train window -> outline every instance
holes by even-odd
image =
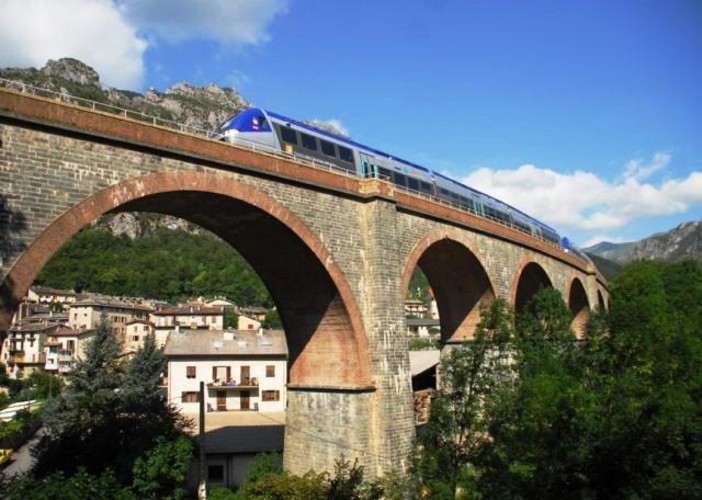
[[[345,147],[339,146],[338,145],[339,155],[340,159],[347,162],[353,163],[353,154],[351,149]]]
[[[463,197],[460,198],[460,203],[461,207],[470,211],[473,211],[473,203],[470,199]]]
[[[320,140],[321,148],[322,152],[326,155],[328,156],[335,157],[336,155],[334,144],[324,140]]]
[[[408,176],[407,180],[407,184],[409,189],[417,191],[419,190],[419,182],[418,180]]]
[[[303,133],[301,133],[301,138],[302,146],[307,149],[315,151],[317,150],[317,142],[316,138],[307,134]]]
[[[430,194],[432,193],[431,185],[429,183],[422,181],[420,183],[420,191]]]
[[[404,174],[394,173],[393,174],[393,180],[394,184],[401,186],[406,187],[406,176],[402,175]]]
[[[531,228],[525,223],[517,219],[514,219],[513,221],[515,225],[516,226],[521,230],[528,233],[531,233]]]
[[[387,180],[391,180],[392,178],[391,172],[387,169],[382,167],[378,167],[378,176],[380,179]]]
[[[283,142],[292,144],[296,145],[298,143],[297,138],[296,132],[292,129],[287,127],[280,127],[281,137]]]

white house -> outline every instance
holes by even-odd
[[[207,410],[212,412],[239,411],[279,412],[285,410],[286,402],[287,364],[288,352],[284,332],[280,330],[254,331],[187,330],[182,329],[169,335],[165,348],[168,365],[168,399],[184,413],[196,414],[199,410],[200,395],[199,390],[201,381],[205,383],[205,403]]]

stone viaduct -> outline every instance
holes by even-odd
[[[518,310],[540,286],[552,286],[561,292],[573,313],[576,331],[594,308],[607,302],[607,285],[592,265],[524,233],[400,190],[378,180],[364,180],[297,162],[290,158],[241,149],[198,136],[41,97],[0,88],[0,340],[5,333],[17,305],[40,270],[64,242],[89,223],[107,212],[142,211],[169,214],[188,220],[215,233],[236,248],[255,268],[272,294],[284,324],[290,351],[289,395],[283,464],[293,472],[328,469],[342,453],[376,475],[394,469],[405,469],[414,434],[410,369],[403,306],[412,270],[418,265],[428,277],[438,302],[443,342],[459,342],[471,337],[479,317],[479,304],[505,296]]]

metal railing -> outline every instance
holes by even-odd
[[[153,125],[188,133],[195,135],[207,137],[211,137],[211,131],[183,124],[137,111],[124,108],[107,103],[83,98],[75,96],[69,94],[31,85],[24,82],[17,81],[0,78],[0,87],[40,97],[56,100],[65,103],[71,104],[94,111],[101,112],[132,119]]]

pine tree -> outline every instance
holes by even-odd
[[[83,465],[88,472],[94,471],[109,455],[115,444],[113,432],[118,428],[119,389],[123,375],[123,369],[119,360],[120,346],[107,319],[103,316],[96,327],[93,337],[87,345],[85,356],[68,375],[68,385],[61,395],[48,403],[44,417],[44,423],[48,431],[35,450],[37,461],[34,471],[42,476],[55,471],[74,472]]]

